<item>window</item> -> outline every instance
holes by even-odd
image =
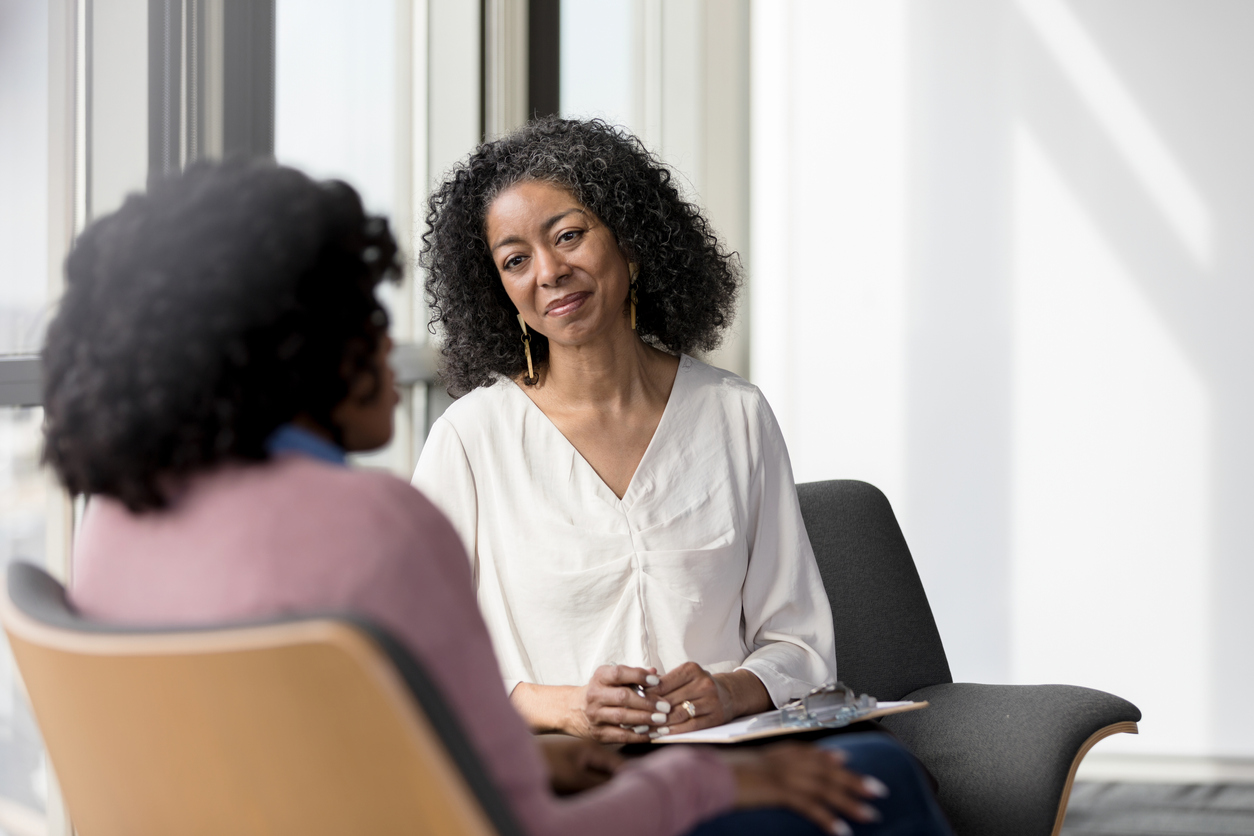
[[[0,133],[0,252],[4,252],[4,266],[0,276],[0,355],[36,351],[42,340],[44,313],[47,300],[48,250],[48,10],[44,4],[10,0],[0,0],[0,125],[6,126]]]
[[[0,0],[0,126],[0,216],[0,251],[5,254],[0,273],[0,355],[31,354],[42,344],[49,300],[49,86],[50,12],[46,3]],[[28,359],[6,361],[0,371],[0,436],[0,572],[14,559],[47,564],[49,484],[40,467],[42,410],[36,406],[14,406],[32,401],[29,380],[37,366]],[[41,740],[22,691],[7,644],[0,635],[0,832],[17,836],[47,833],[48,786],[46,760]]]
[[[45,565],[47,506],[50,493],[48,482],[40,467],[42,409],[36,407],[0,409],[0,570],[16,559]],[[18,836],[43,832],[47,793],[46,759],[40,737],[24,697],[7,644],[1,638],[2,650],[0,657],[0,831]]]

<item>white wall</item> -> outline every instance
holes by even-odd
[[[1248,48],[1254,5],[1222,0],[878,0],[759,0],[753,17],[752,375],[780,414],[799,480],[860,477],[886,489],[916,557],[958,681],[1067,682],[1110,690],[1136,702],[1145,714],[1140,737],[1114,737],[1100,748],[1111,751],[1254,758],[1254,718],[1224,703],[1254,689],[1254,513],[1254,359],[1251,221],[1254,216],[1253,54]]]

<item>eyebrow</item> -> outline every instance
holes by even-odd
[[[578,207],[574,207],[549,218],[541,225],[541,230],[546,232],[564,218],[572,214],[581,214],[587,216],[587,212],[583,209]],[[492,252],[511,244],[524,243],[524,240],[519,236],[511,236],[499,241],[490,247]]]

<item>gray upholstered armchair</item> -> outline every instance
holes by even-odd
[[[1068,685],[1013,686],[954,683],[931,610],[907,545],[887,498],[875,487],[859,481],[827,481],[797,485],[801,508],[833,611],[840,679],[853,688],[885,700],[929,700],[929,709],[885,718],[884,724],[915,753],[939,781],[939,800],[959,836],[1056,836],[1061,827],[1075,771],[1087,750],[1101,738],[1119,732],[1136,732],[1141,712],[1128,701],[1104,692]]]

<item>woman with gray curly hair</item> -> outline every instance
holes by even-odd
[[[490,629],[511,701],[534,729],[627,744],[703,728],[780,705],[837,676],[831,612],[802,520],[785,443],[767,402],[752,384],[689,355],[715,346],[732,317],[739,284],[737,259],[722,247],[699,209],[680,195],[669,172],[636,138],[603,122],[549,118],[481,147],[451,173],[430,199],[422,256],[433,323],[441,327],[444,379],[459,399],[431,429],[413,480],[453,521],[472,559],[478,601]]]

